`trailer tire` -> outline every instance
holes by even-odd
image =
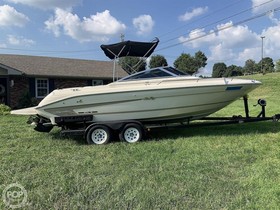
[[[94,125],[89,129],[87,133],[86,138],[88,144],[96,144],[100,145],[103,144],[107,144],[110,140],[112,134],[111,129],[104,125]]]
[[[142,126],[136,123],[130,123],[126,125],[125,125],[121,132],[120,132],[119,136],[120,140],[125,141],[129,143],[135,143],[141,140],[143,136],[143,130]]]

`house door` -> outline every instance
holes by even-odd
[[[0,78],[0,104],[7,104],[7,78]]]

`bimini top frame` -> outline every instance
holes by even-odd
[[[111,59],[114,59],[113,80],[114,82],[115,78],[116,60],[119,58],[129,56],[139,57],[146,58],[150,56],[153,53],[159,42],[159,38],[155,38],[152,42],[143,42],[129,41],[125,41],[114,44],[106,45],[102,45],[100,46],[103,51],[104,51],[105,55]],[[138,66],[140,62],[139,62],[134,66]],[[129,66],[132,70],[133,68]]]

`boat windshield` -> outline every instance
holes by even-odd
[[[157,67],[159,68],[155,68],[142,71],[128,76],[124,78],[119,80],[120,81],[137,80],[153,78],[171,77],[185,76],[188,75],[172,67]]]

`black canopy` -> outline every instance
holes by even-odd
[[[126,41],[114,44],[106,45],[101,45],[101,49],[104,51],[105,55],[111,59],[113,59],[117,57],[134,56],[139,57],[149,57],[153,52],[157,46],[159,42],[159,38],[157,38],[151,42],[142,42],[130,41]]]

